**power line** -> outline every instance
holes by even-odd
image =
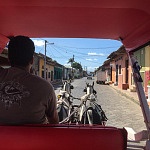
[[[91,48],[90,47],[86,48],[77,47],[65,46],[61,45],[59,46],[69,48],[82,49],[105,49],[118,48],[118,46],[106,47],[97,47],[93,48],[95,47]]]
[[[97,49],[104,49],[115,48],[119,48],[117,46],[113,47],[106,47],[92,48],[85,48],[73,47],[60,45],[59,47],[59,45],[55,43],[55,45],[53,45],[57,48],[62,50],[66,53],[71,53],[71,51],[74,55],[74,53],[78,55],[79,54],[87,56],[90,56],[86,53],[83,53],[78,51],[70,50],[73,49],[78,49],[76,50],[85,49],[90,49],[88,50]],[[103,56],[101,55],[95,55],[101,57]],[[47,41],[47,43],[51,44],[51,43]],[[42,40],[45,40],[41,38],[39,38]],[[96,56],[94,55],[89,55],[92,56]],[[105,54],[103,55],[107,55],[109,54]],[[65,51],[64,49],[65,47]]]
[[[100,63],[89,60],[87,60],[86,61],[85,56],[87,57],[91,57],[92,56],[85,53],[79,52],[79,49],[102,49],[102,47],[100,48],[79,48],[75,47],[63,46],[60,47],[59,45],[55,44],[50,46],[49,43],[50,44],[52,44],[48,41],[47,40],[47,45],[49,45],[51,48],[52,50],[47,52],[54,58],[65,59],[69,60],[68,59],[71,57],[69,56],[65,56],[64,54],[60,53],[60,50],[64,52],[65,52],[65,54],[69,53],[71,54],[75,54],[75,55],[79,61],[81,59],[87,62],[90,62],[91,64],[95,64],[99,65],[103,63]],[[54,55],[53,51],[54,50],[61,56],[59,57]],[[105,47],[105,49],[111,48],[115,48],[113,47]],[[77,49],[77,51],[73,50],[71,49]],[[44,39],[41,40],[45,41]],[[79,56],[81,55],[84,57]],[[41,48],[40,52],[42,50]],[[103,48],[104,50],[104,47]],[[97,58],[97,55],[96,56]]]
[[[57,51],[57,53],[58,53],[65,58],[68,59],[68,58],[61,53],[53,46],[53,49]]]
[[[50,51],[47,50],[47,53],[52,57],[55,57],[55,55],[54,55],[52,50],[48,50]],[[50,49],[53,47],[49,45],[47,45],[51,48]]]
[[[68,50],[67,48],[67,52],[66,49],[64,50],[65,49],[61,49],[64,51],[68,53],[68,52],[72,51],[70,52],[80,54],[84,55],[88,55],[85,53],[78,52],[70,49]],[[60,47],[56,45],[55,46],[60,49],[62,47]]]
[[[78,59],[81,59],[87,62],[94,63],[98,64],[98,62],[94,62],[89,60],[86,60],[85,57],[77,56]],[[58,52],[58,50],[57,49],[65,51],[64,50],[63,48],[62,50],[62,48],[55,45],[51,46]],[[63,55],[64,60],[65,58],[70,59],[68,58],[67,57]],[[89,57],[91,56],[87,55],[85,56]],[[60,52],[58,53],[61,55],[62,55]],[[57,58],[59,57],[54,57]],[[61,58],[60,56],[59,58]],[[71,53],[70,52],[70,54],[71,54]],[[73,54],[74,54],[74,53],[73,52]],[[77,54],[78,54],[78,53],[77,52]],[[75,56],[76,56],[76,55],[75,54]],[[70,57],[70,56],[69,55],[69,57]]]

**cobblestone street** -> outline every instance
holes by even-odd
[[[142,113],[140,106],[129,99],[125,97],[120,94],[115,90],[111,87],[106,85],[97,85],[99,86],[95,86],[98,92],[97,96],[98,94],[99,103],[105,111],[109,119],[107,125],[109,125],[119,127],[129,127],[133,128],[136,132],[138,132],[146,128],[145,127],[143,116]]]
[[[146,127],[144,121],[144,120],[140,106],[136,103],[131,100],[132,99],[127,98],[116,91],[115,89],[108,85],[103,85],[97,84],[95,83],[94,87],[97,92],[97,96],[98,102],[102,107],[102,108],[105,112],[108,119],[106,126],[112,126],[120,128],[127,127],[134,128],[132,129],[136,132],[139,132],[145,129],[146,129]],[[76,97],[80,97],[84,95],[84,94],[83,90],[86,85],[86,82],[91,83],[95,80],[88,80],[85,78],[81,79],[79,79],[75,80],[72,84],[74,87],[74,89],[72,91],[72,95]],[[139,141],[139,145],[143,145],[142,141],[141,144]]]

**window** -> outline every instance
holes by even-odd
[[[42,71],[42,78],[44,78],[44,71]]]
[[[50,72],[48,72],[48,78],[50,78]]]

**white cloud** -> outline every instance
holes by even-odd
[[[87,66],[87,70],[90,72],[91,70],[92,72],[95,71],[96,67],[90,67],[92,66],[88,67]]]
[[[37,46],[43,46],[45,44],[44,41],[45,40],[33,40],[33,41],[36,47]]]
[[[88,55],[93,56],[105,56],[105,54],[101,53],[90,52],[89,54],[88,52]]]
[[[99,59],[93,58],[95,59],[87,58],[85,59],[88,61],[97,61]]]
[[[88,59],[88,58],[85,60],[92,61],[92,59]]]

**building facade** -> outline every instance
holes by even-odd
[[[108,57],[110,60],[110,79],[114,85],[119,87],[121,89],[126,90],[130,88],[131,82],[131,67],[129,59],[124,47],[125,46],[121,46],[118,50],[110,54]]]
[[[148,81],[149,79],[150,81],[150,47],[149,45],[145,47],[134,52],[134,56],[138,62],[138,63],[140,66],[141,67],[140,72],[141,76],[143,80],[143,83],[142,84],[145,92],[147,95],[148,87],[147,89]]]
[[[44,58],[45,56],[43,54],[39,53],[40,54],[35,53],[34,55],[34,59],[33,68],[36,76],[37,75],[41,77],[44,78]],[[52,58],[46,57],[46,79],[48,82],[52,82],[54,79],[54,67],[56,63],[56,62],[51,59]]]

